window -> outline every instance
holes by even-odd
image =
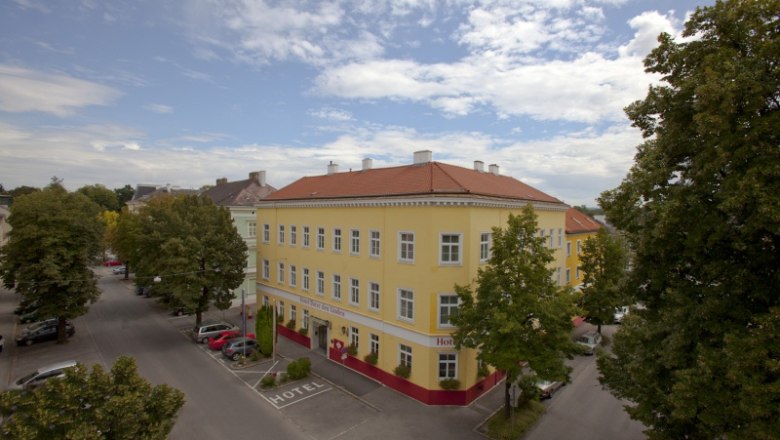
[[[285,240],[285,226],[280,224],[278,227],[278,244],[284,244]]]
[[[264,259],[262,263],[262,275],[264,279],[268,280],[270,277],[270,265],[269,260],[265,259]]]
[[[577,267],[576,270],[575,275],[575,279],[579,280],[580,278],[580,267]]]
[[[565,278],[566,284],[569,284],[571,281],[571,275],[570,270],[571,269],[567,268],[565,274]]]
[[[277,315],[283,317],[285,313],[285,306],[284,301],[279,301],[277,304]]]
[[[412,365],[412,348],[408,346],[403,344],[399,344],[399,365],[403,365],[411,369]]]
[[[556,281],[558,286],[562,285],[562,277],[561,279],[562,272],[562,268],[560,267],[559,266],[556,270]]]
[[[562,247],[563,232],[562,228],[558,228],[558,236],[557,247],[560,248]]]
[[[276,280],[280,283],[284,283],[285,273],[285,267],[284,263],[280,262],[278,264],[278,280]]]
[[[316,293],[319,295],[324,295],[325,287],[325,279],[324,272],[318,270],[316,275],[317,277],[316,283],[317,281],[317,288]]]
[[[270,241],[270,225],[268,224],[263,224],[263,242],[265,243],[269,243]]]
[[[252,221],[251,221],[247,223],[248,233],[248,237],[256,237],[256,222]]]
[[[458,264],[461,262],[460,258],[460,240],[461,236],[458,234],[441,234],[441,264]]]
[[[457,353],[439,353],[439,379],[453,379],[457,377]]]
[[[360,231],[358,230],[352,229],[351,232],[350,253],[355,255],[359,254],[360,246]]]
[[[406,320],[414,320],[414,294],[411,290],[403,289],[399,289],[398,294],[398,310],[399,318]]]
[[[379,353],[379,336],[375,334],[370,334],[370,352],[373,353]]]
[[[577,240],[576,243],[576,247],[577,255],[580,255],[581,253],[582,246],[581,245],[581,240]]]
[[[307,329],[309,328],[309,311],[305,309],[302,311],[303,315],[302,328]]]
[[[355,347],[356,348],[360,347],[359,346],[359,332],[358,328],[354,327],[350,327],[350,345]]]
[[[403,262],[407,262],[411,263],[414,262],[414,233],[410,232],[399,232],[399,261]]]
[[[370,231],[370,257],[380,257],[381,251],[381,243],[380,238],[381,236],[379,231]]]
[[[459,303],[458,295],[439,295],[439,317],[438,321],[439,327],[452,327],[450,320],[451,317],[457,314]]]
[[[334,273],[333,278],[333,298],[337,300],[341,300],[341,276]]]
[[[549,248],[553,248],[554,246],[554,228],[550,228],[549,231],[549,242],[548,246]]]
[[[296,321],[297,319],[297,310],[296,305],[291,305],[290,310],[290,320],[292,321]]]
[[[566,246],[566,255],[567,257],[571,256],[571,250],[572,246],[571,241],[567,241]]]
[[[269,299],[267,295],[264,295],[263,298],[263,305],[267,307],[270,304]]]
[[[302,246],[307,249],[310,245],[310,233],[309,226],[303,226],[303,242]]]
[[[359,305],[359,292],[360,288],[358,279],[350,278],[350,298],[349,303],[355,305]]]
[[[340,252],[342,248],[342,238],[341,229],[339,228],[335,228],[333,232],[333,251]]]
[[[375,282],[371,282],[369,285],[369,308],[373,310],[379,310],[380,306],[380,289],[379,284]]]
[[[310,278],[309,269],[307,268],[303,268],[303,277],[302,281],[303,285],[302,287],[304,291],[308,291],[310,287]]]
[[[325,230],[322,226],[317,229],[317,250],[324,250],[325,246]]]
[[[480,262],[487,262],[490,258],[491,233],[480,233]]]
[[[297,228],[295,225],[291,225],[290,228],[290,245],[292,246],[296,246],[297,244]]]
[[[291,287],[295,287],[297,284],[297,269],[295,265],[290,265],[290,276],[289,283]]]

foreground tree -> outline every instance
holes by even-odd
[[[131,264],[136,268],[136,277],[167,297],[176,306],[182,306],[195,312],[197,326],[202,322],[202,314],[212,303],[223,309],[227,308],[235,295],[230,291],[243,283],[247,248],[233,223],[228,210],[216,205],[207,197],[188,195],[175,197],[161,196],[153,199],[141,209],[136,219],[137,226],[129,225],[135,229],[133,240],[135,248],[129,256]]]
[[[50,439],[166,439],[174,425],[176,417],[184,402],[183,393],[166,385],[153,386],[138,375],[134,360],[129,357],[119,357],[108,374],[100,365],[95,365],[90,372],[82,365],[67,371],[64,378],[52,379],[29,393],[11,391],[0,394],[0,411],[5,416],[10,416],[0,429],[5,439],[23,440]]]
[[[87,185],[80,188],[76,191],[85,195],[91,200],[102,207],[104,210],[117,212],[118,208],[117,194],[113,191],[100,184],[96,184],[92,185]]]
[[[69,193],[56,183],[45,189],[17,198],[12,206],[8,222],[12,227],[7,244],[0,249],[0,275],[6,288],[14,288],[27,301],[34,301],[39,305],[38,312],[41,317],[59,317],[58,342],[63,344],[67,339],[65,326],[66,320],[86,313],[88,303],[97,300],[99,293],[94,273],[90,269],[93,259],[99,255],[102,248],[103,224],[99,218],[100,207],[79,193]]]
[[[581,304],[590,323],[597,325],[597,330],[600,334],[602,325],[613,323],[615,308],[626,303],[627,295],[621,290],[626,271],[626,254],[619,236],[608,233],[605,228],[601,228],[595,237],[589,237],[584,244],[580,267],[584,274]]]
[[[648,140],[638,148],[635,164],[621,186],[602,195],[601,202],[612,224],[626,232],[635,255],[629,284],[647,309],[639,311],[614,337],[613,356],[598,359],[603,382],[616,396],[633,401],[627,412],[648,426],[653,439],[775,439],[780,429],[780,212],[780,0],[716,2],[715,6],[697,9],[686,24],[683,36],[695,38],[679,43],[663,33],[659,46],[645,60],[647,71],[662,74],[664,83],[651,88],[645,100],[632,104],[626,112]]]
[[[563,360],[578,350],[571,340],[572,317],[575,313],[571,291],[567,288],[559,288],[552,279],[549,264],[553,261],[552,250],[545,246],[546,239],[537,235],[536,216],[529,205],[519,216],[510,215],[506,229],[494,228],[492,254],[487,267],[479,269],[475,292],[468,286],[455,286],[460,302],[458,313],[450,320],[457,328],[453,335],[456,348],[474,348],[479,350],[478,359],[506,373],[505,408],[508,418],[511,406],[510,395],[511,384],[518,382],[527,397],[533,390],[533,374],[544,380],[567,380],[569,371]],[[524,367],[524,361],[533,372]]]

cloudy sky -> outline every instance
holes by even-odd
[[[140,183],[170,184],[190,189],[213,183],[216,178],[245,179],[250,171],[266,170],[268,183],[280,188],[303,176],[324,174],[331,160],[342,170],[359,169],[363,158],[374,158],[374,168],[411,163],[414,151],[431,150],[435,161],[470,167],[474,160],[498,164],[502,174],[510,175],[571,204],[593,204],[600,193],[619,184],[629,168],[641,136],[630,125],[621,109],[643,96],[654,77],[644,73],[642,59],[655,46],[658,33],[679,34],[686,18],[696,7],[714,3],[710,0],[347,0],[332,1],[194,0],[7,0],[0,3],[0,183],[9,189],[22,185],[44,186],[56,175],[70,189],[97,182],[113,188]]]

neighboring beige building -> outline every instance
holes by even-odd
[[[256,259],[257,255],[256,236],[256,215],[255,204],[277,190],[272,186],[268,185],[265,179],[266,171],[249,172],[249,179],[231,182],[224,178],[216,179],[216,186],[202,193],[210,198],[215,204],[228,208],[232,219],[247,246],[247,263],[245,267],[245,279],[241,286],[233,290],[236,295],[235,305],[240,304],[242,289],[246,294],[246,302],[250,304],[255,303],[256,279]]]
[[[0,247],[4,246],[9,239],[8,235],[11,229],[8,219],[10,212],[9,206],[5,205],[0,205]]]

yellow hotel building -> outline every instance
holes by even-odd
[[[411,165],[373,169],[371,159],[364,159],[361,171],[338,172],[336,164],[330,164],[326,175],[302,178],[257,203],[258,244],[257,299],[264,304],[274,304],[286,323],[297,322],[292,330],[279,324],[280,333],[339,362],[427,404],[466,405],[500,381],[499,373],[480,374],[474,350],[456,350],[451,335],[453,329],[447,317],[458,308],[454,284],[466,285],[476,279],[478,268],[487,263],[490,253],[492,227],[505,227],[509,214],[517,214],[529,203],[534,206],[540,229],[556,252],[552,275],[563,285],[565,215],[568,205],[511,177],[500,175],[496,164],[484,171],[484,164],[477,160],[472,169],[432,161],[431,151],[418,151]],[[442,389],[441,380],[457,379],[458,389]],[[394,374],[399,364],[408,368],[408,379]]]
[[[591,217],[575,208],[569,208],[566,213],[566,255],[565,284],[579,290],[584,279],[580,266],[581,262],[580,257],[583,252],[585,242],[589,237],[594,237],[603,226],[603,225]]]

